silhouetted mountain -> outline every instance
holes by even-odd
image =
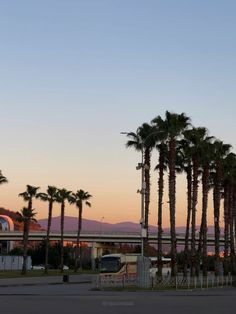
[[[94,220],[83,219],[82,226],[82,231],[108,232],[140,232],[140,224],[132,222],[122,222],[113,224]],[[66,216],[65,220],[64,231],[76,231],[78,223],[77,217]],[[53,217],[52,220],[51,231],[60,231],[60,216],[56,217]],[[43,230],[47,228],[47,219],[42,219],[37,222],[42,226]],[[150,233],[157,233],[157,226],[149,226]],[[177,227],[176,230],[177,233],[185,233],[185,227]],[[208,229],[208,233],[211,234],[213,233],[213,227],[210,226]],[[169,232],[169,228],[165,228],[163,232]],[[197,234],[199,230],[197,226]]]

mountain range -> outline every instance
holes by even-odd
[[[103,232],[140,232],[140,224],[132,222],[122,222],[111,224],[113,223],[109,223],[93,220],[83,219],[82,224],[82,231],[86,231]],[[77,231],[78,221],[77,217],[66,216],[64,223],[64,231]],[[52,218],[51,231],[60,231],[60,216]],[[44,230],[47,228],[47,219],[42,219],[38,220],[38,222]],[[150,233],[157,233],[157,227],[150,224],[149,229]],[[181,226],[176,228],[176,233],[185,233],[185,227]],[[213,227],[209,226],[208,229],[208,233],[211,234],[213,233]],[[164,232],[169,232],[169,228],[164,228]],[[197,226],[197,235],[200,228]]]

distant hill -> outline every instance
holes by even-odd
[[[140,232],[140,224],[132,222],[122,222],[113,224],[94,220],[83,219],[82,226],[82,231],[108,232]],[[66,216],[65,218],[64,231],[76,231],[78,222],[77,221],[77,217]],[[60,231],[60,216],[56,217],[53,217],[52,220],[51,231]],[[47,228],[47,219],[42,219],[38,220],[38,222],[44,230]],[[157,233],[157,226],[149,226],[150,233]],[[185,227],[177,227],[176,230],[177,233],[185,233]],[[208,231],[209,235],[213,233],[213,227],[209,226]],[[163,232],[167,232],[170,230],[166,227]],[[198,231],[200,229],[197,227]]]
[[[116,232],[135,232],[139,230],[140,229],[140,225],[132,222],[123,222],[115,224],[107,223],[94,220],[83,219],[82,224],[82,230],[88,231],[107,232],[111,231]],[[77,231],[78,221],[77,217],[73,217],[67,216],[65,218],[64,225],[64,229],[67,231]],[[60,229],[60,216],[56,217],[52,218],[51,230],[54,231],[59,231]],[[44,230],[45,229],[47,228],[47,219],[40,219],[42,220],[38,220],[38,222]]]

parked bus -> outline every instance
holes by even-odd
[[[100,274],[103,276],[119,275],[121,276],[126,275],[124,276],[130,277],[135,276],[137,272],[137,260],[139,255],[140,257],[140,254],[109,254],[101,257],[100,266]]]
[[[109,254],[101,257],[100,266],[100,275],[106,277],[112,276],[112,275],[132,277],[136,276],[137,272],[137,261],[140,254]],[[162,275],[166,275],[170,274],[171,268],[171,259],[163,257],[162,259],[163,265]],[[157,273],[157,257],[149,257],[150,261],[150,276],[155,277]]]

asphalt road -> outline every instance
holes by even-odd
[[[220,314],[234,313],[236,306],[236,288],[217,288],[208,290],[160,292],[153,291],[135,292],[118,292],[90,291],[93,286],[91,283],[84,283],[79,283],[59,284],[37,285],[10,286],[0,287],[1,312],[5,314],[23,313],[26,314],[42,314],[53,313],[62,314],[78,313],[85,314],[90,313],[103,314],[130,313],[145,314],[149,313],[178,314],[202,314],[209,313]]]

